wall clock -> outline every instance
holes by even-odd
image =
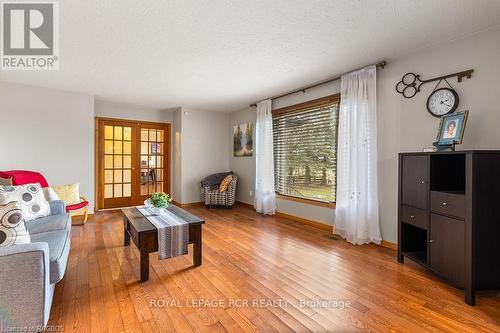
[[[457,93],[454,89],[450,88],[441,88],[433,91],[429,97],[427,101],[427,109],[432,115],[436,117],[440,117],[451,113],[455,111],[459,104],[459,97]]]

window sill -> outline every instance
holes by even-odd
[[[277,192],[276,196],[279,200],[280,199],[297,202],[327,208],[333,209],[337,208],[335,203],[331,203],[323,202],[315,200],[302,198],[295,197],[279,194]]]

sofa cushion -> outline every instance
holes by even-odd
[[[52,215],[38,219],[29,221],[26,222],[26,226],[30,235],[52,231],[61,230],[69,230],[71,227],[71,220],[69,214],[59,214],[57,215]]]
[[[7,186],[12,186],[12,178],[4,178],[0,177],[0,185]]]
[[[70,229],[68,230],[60,230],[41,233],[31,235],[31,242],[46,242],[49,247],[50,273],[50,284],[60,281],[63,277],[66,269],[70,248]]]
[[[49,203],[50,207],[51,215],[55,215],[64,214],[66,213],[66,207],[65,203],[61,200],[57,200]]]

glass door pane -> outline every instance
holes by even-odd
[[[104,199],[121,198],[132,197],[131,187],[132,179],[131,175],[132,169],[131,157],[132,151],[132,127],[104,125],[104,168],[103,172],[104,176]]]
[[[164,179],[165,135],[164,130],[141,127],[140,134],[141,141],[140,146],[140,166],[141,170],[140,177],[140,192],[141,196],[147,196],[154,192],[164,192]]]

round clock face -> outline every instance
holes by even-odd
[[[434,116],[438,117],[454,112],[457,108],[459,103],[459,99],[458,94],[454,90],[447,88],[441,88],[432,92],[427,101],[427,108],[430,113]]]

